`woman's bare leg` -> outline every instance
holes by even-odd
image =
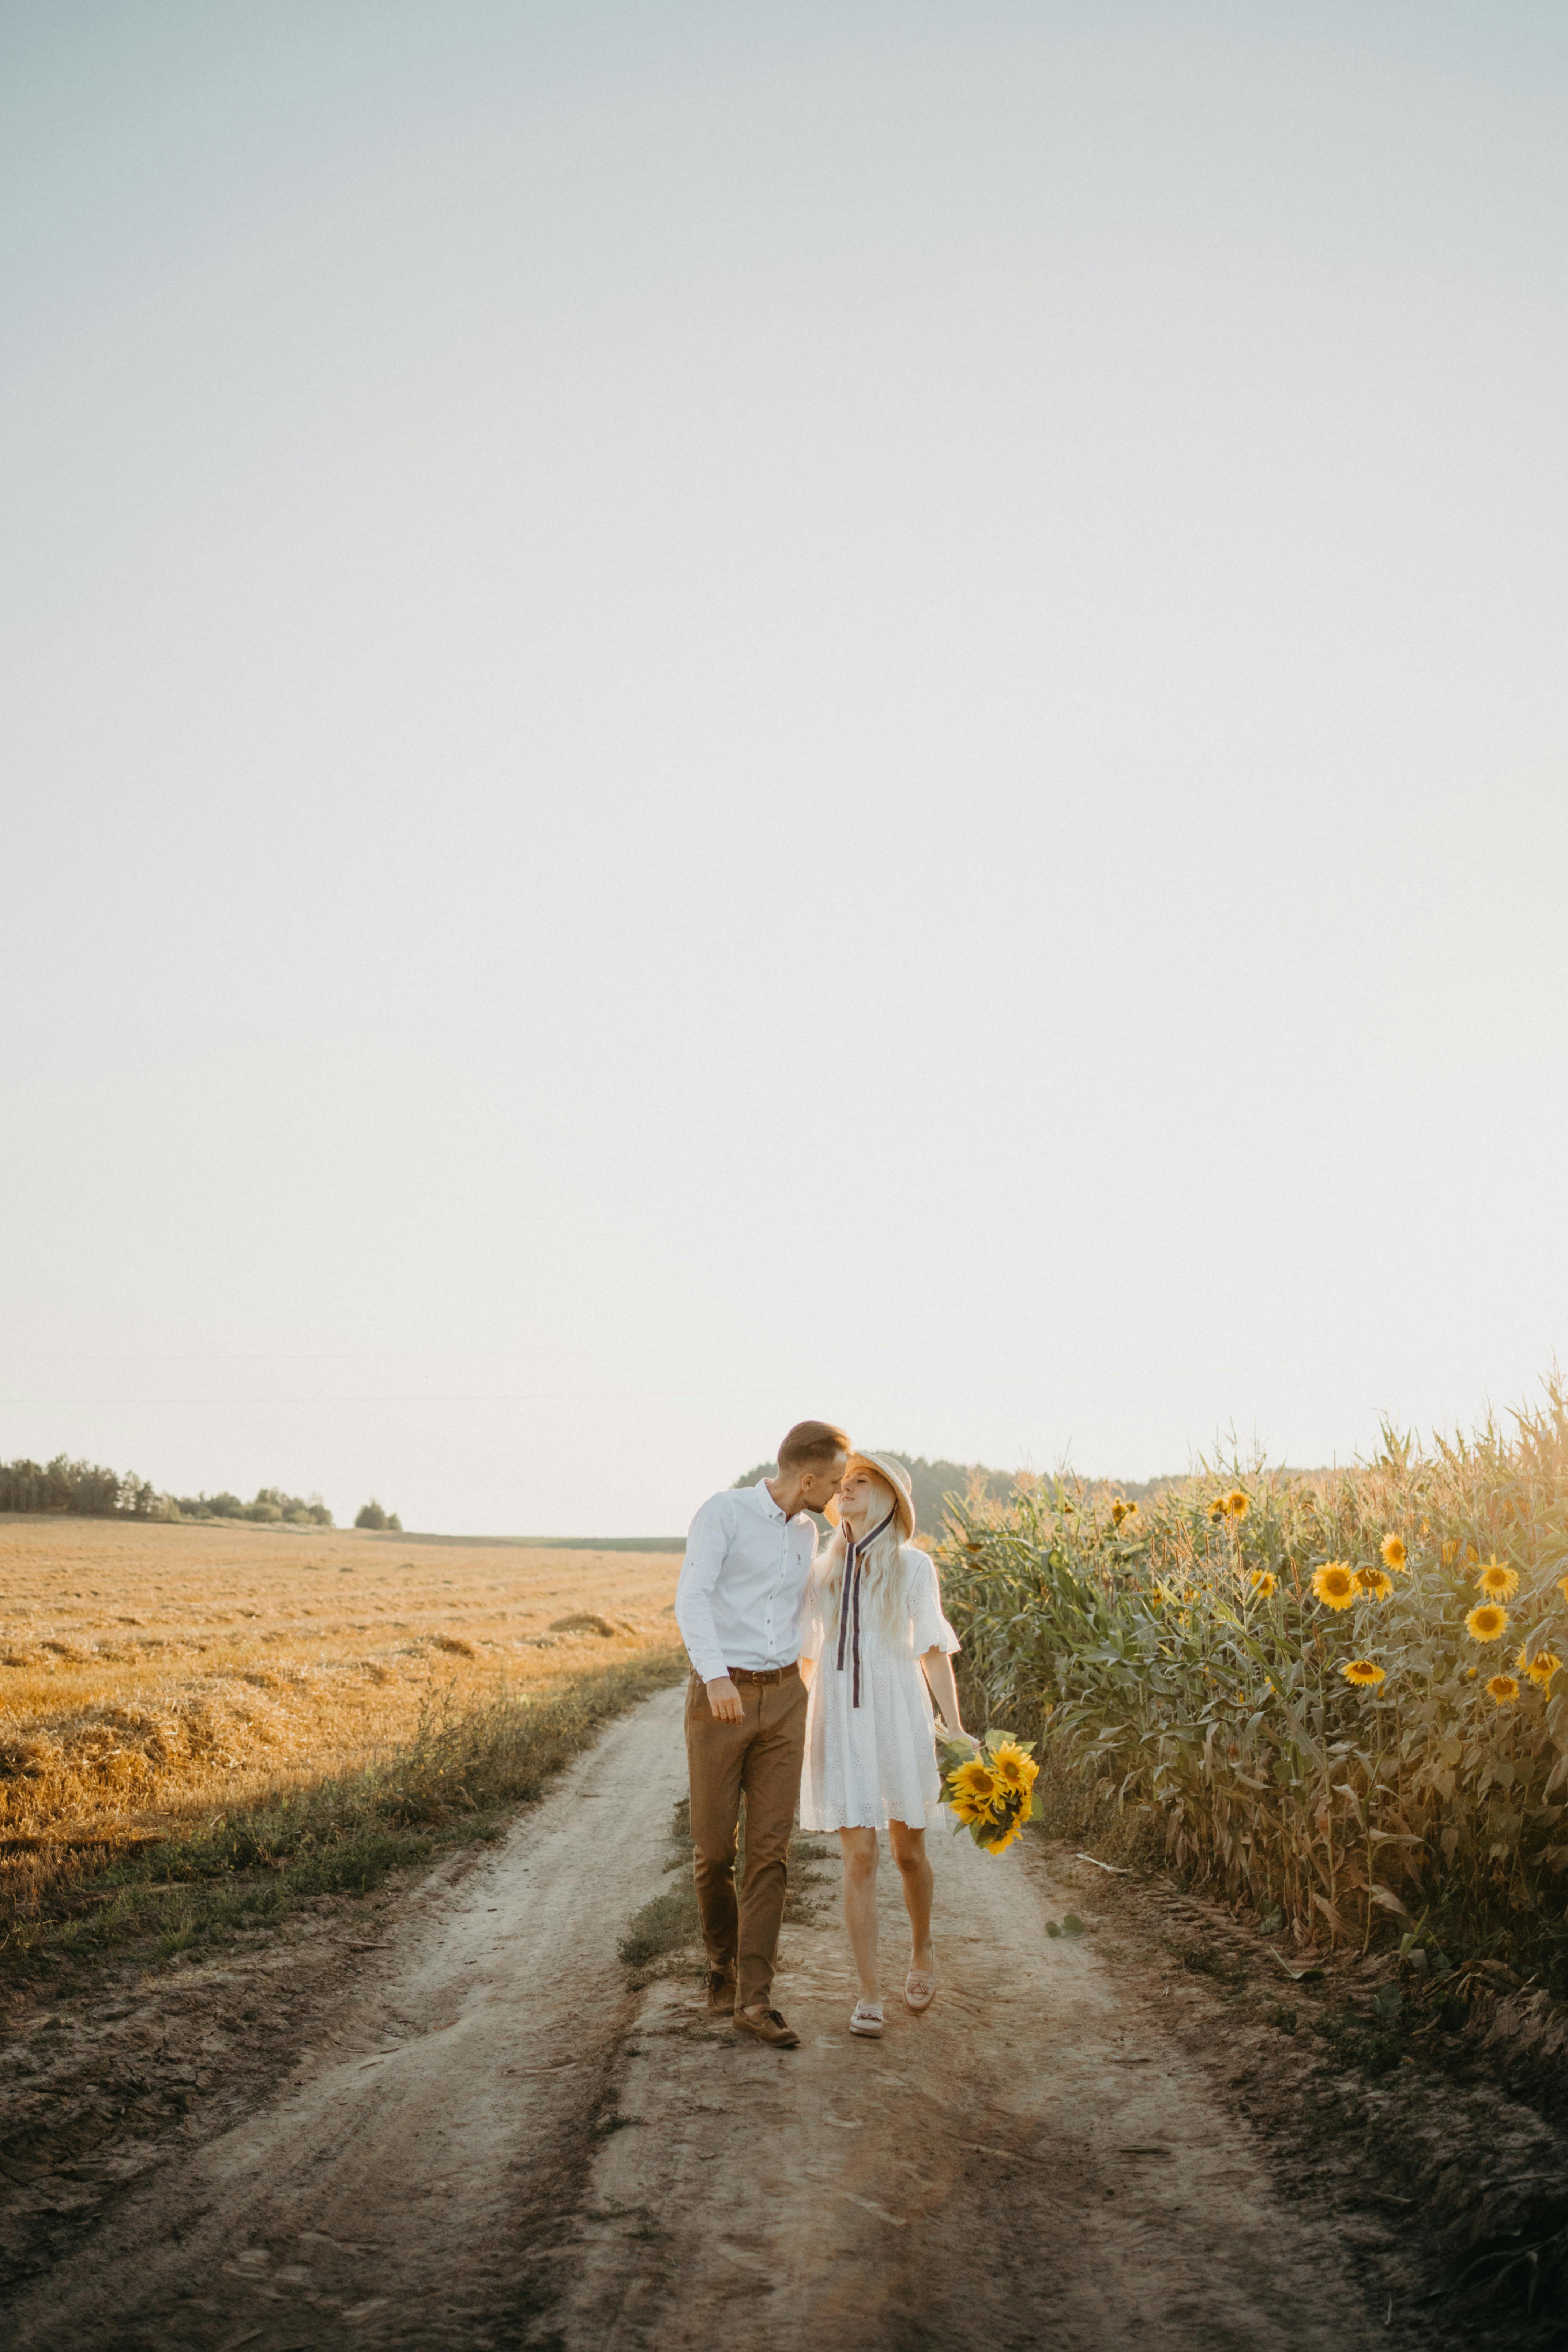
[[[877,1877],[879,1856],[877,1833],[873,1829],[859,1827],[839,1830],[844,1866],[844,1900],[845,1918],[858,1978],[861,1998],[880,2000],[878,1958]]]
[[[931,1933],[931,1920],[933,1893],[933,1872],[925,1849],[925,1829],[911,1827],[897,1821],[889,1821],[889,1831],[893,1857],[901,1875],[903,1895],[911,1927],[911,1969],[929,1973],[933,1958]]]

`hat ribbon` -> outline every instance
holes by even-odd
[[[863,1558],[876,1539],[891,1525],[896,1515],[896,1504],[880,1523],[862,1537],[847,1542],[844,1586],[840,1600],[837,1670],[844,1672],[847,1637],[852,1633],[852,1706],[860,1707],[861,1670],[860,1631],[860,1584]]]

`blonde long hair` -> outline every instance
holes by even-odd
[[[862,1622],[871,1623],[886,1638],[894,1638],[900,1631],[905,1595],[905,1545],[895,1496],[875,1466],[857,1456],[849,1467],[866,1470],[875,1478],[893,1513],[889,1525],[860,1557],[860,1603]],[[826,1553],[816,1571],[825,1628],[830,1643],[836,1643],[844,1587],[847,1538],[842,1523],[837,1525]],[[874,1511],[873,1522],[886,1515],[879,1506]]]

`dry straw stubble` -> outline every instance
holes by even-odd
[[[94,1892],[95,1917],[106,1929],[126,1908],[112,1886],[143,1885],[153,1858],[166,1877],[198,1864],[205,1876],[238,1863],[299,1877],[307,1847],[317,1853],[316,1874],[352,1884],[353,1838],[365,1871],[379,1875],[416,1814],[428,1831],[528,1789],[608,1711],[670,1673],[672,1556],[399,1544],[354,1533],[0,1518],[0,1895],[10,1963],[39,1942],[43,1924]]]

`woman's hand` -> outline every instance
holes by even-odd
[[[951,1658],[939,1648],[934,1647],[922,1654],[920,1661],[931,1698],[935,1718],[944,1727],[954,1727],[948,1736],[956,1738],[970,1738],[962,1727],[957,1692]]]

